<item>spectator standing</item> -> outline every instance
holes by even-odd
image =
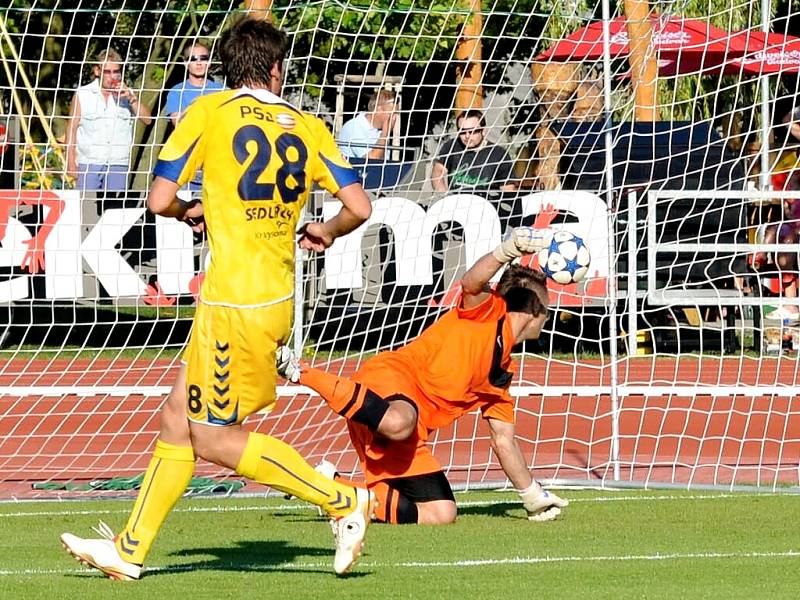
[[[191,103],[199,97],[212,92],[224,89],[224,85],[209,78],[208,74],[210,62],[210,50],[205,44],[195,43],[185,49],[184,56],[186,66],[187,76],[184,81],[174,86],[169,90],[166,101],[165,112],[169,117],[174,127],[178,121]]]
[[[147,125],[151,123],[151,113],[149,108],[141,102],[124,80],[122,58],[114,49],[99,52],[92,70],[94,77],[93,81],[77,89],[73,97],[70,110],[70,119],[66,137],[68,174],[76,179],[76,187],[81,190],[101,192],[126,190],[133,137],[134,124],[136,119]]]
[[[345,158],[380,159],[384,157],[388,140],[398,115],[395,111],[397,100],[394,92],[382,89],[376,91],[369,99],[367,111],[358,113],[355,117],[345,122],[338,136],[338,145]]]
[[[195,43],[186,48],[184,53],[187,75],[186,79],[169,90],[164,111],[168,116],[173,126],[176,125],[191,103],[201,96],[225,89],[224,85],[209,78],[208,74],[210,62],[210,50],[205,44]],[[202,171],[198,171],[186,187],[193,191],[200,191],[202,184]]]
[[[485,136],[485,119],[481,110],[469,109],[457,117],[458,135],[442,144],[437,151],[432,167],[431,182],[434,190],[442,192],[463,189],[470,189],[513,191],[518,188],[513,182],[512,170],[513,164],[507,152],[501,147],[489,142]]]

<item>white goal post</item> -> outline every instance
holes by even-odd
[[[553,12],[551,1],[362,1],[267,2],[272,20],[287,31],[292,45],[284,66],[284,96],[298,107],[321,117],[338,133],[343,122],[365,111],[377,89],[399,93],[390,144],[383,159],[351,158],[374,204],[371,221],[320,256],[296,256],[295,326],[291,344],[315,365],[347,375],[375,353],[407,343],[457,300],[460,274],[518,224],[579,234],[592,252],[590,275],[577,285],[550,285],[552,312],[540,341],[517,348],[518,369],[513,384],[521,447],[536,476],[551,483],[594,486],[800,491],[800,326],[787,312],[797,305],[796,213],[785,210],[800,194],[770,188],[796,185],[800,151],[784,121],[799,109],[800,31],[792,31],[798,8],[781,2],[765,23],[745,0],[709,0],[701,10],[664,3],[648,17],[659,67],[657,122],[637,121],[625,19],[609,5],[577,0]],[[158,151],[173,125],[165,107],[169,89],[184,82],[191,45],[208,45],[211,76],[221,83],[217,43],[221,31],[243,12],[240,0],[210,0],[200,8],[173,3],[19,1],[0,12],[0,499],[110,495],[102,481],[143,472],[158,431],[158,414],[190,330],[196,297],[209,256],[204,242],[181,223],[148,215],[143,202]],[[76,189],[67,172],[69,109],[76,88],[92,83],[97,53],[110,48],[121,54],[125,81],[153,113],[153,125],[134,124],[125,189],[104,196]],[[247,426],[280,436],[313,462],[325,456],[344,473],[359,474],[343,423],[309,389],[280,384],[277,410],[249,419]],[[508,486],[479,415],[471,414],[433,436],[433,450],[456,488]],[[458,115],[470,107],[483,111],[482,136],[503,151],[486,164],[450,162],[460,134]],[[317,190],[305,209],[306,220],[326,218],[337,211],[336,201]],[[433,160],[450,164],[451,189],[433,191]],[[225,479],[231,473],[200,463],[197,473]]]

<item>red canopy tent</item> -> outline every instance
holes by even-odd
[[[744,40],[745,44],[748,49],[743,57],[730,60],[725,64],[723,72],[727,74],[734,74],[743,73],[751,75],[757,75],[781,73],[800,72],[800,38],[775,32],[765,33],[761,31],[748,30],[737,32],[734,35]]]
[[[653,15],[650,20],[653,31],[653,41],[654,47],[661,57],[670,60],[677,60],[685,56],[692,57],[696,64],[708,63],[716,65],[722,64],[728,58],[743,56],[746,52],[746,40],[699,20]],[[535,61],[571,61],[598,60],[603,57],[603,22],[595,22],[579,30],[559,41],[546,51],[536,57]],[[629,43],[625,16],[614,18],[610,23],[610,55],[614,58],[626,57],[629,53]]]
[[[766,34],[760,31],[737,31],[730,34],[734,42],[732,46],[737,48],[745,47],[744,53],[737,51],[727,56],[707,57],[702,62],[698,62],[698,55],[691,53],[679,55],[663,54],[659,60],[659,74],[665,76],[695,74],[701,72],[706,75],[718,74],[737,75],[750,77],[782,73],[800,73],[800,38],[773,32]]]
[[[773,32],[766,34],[757,30],[748,30],[729,32],[698,20],[654,15],[650,19],[653,30],[653,43],[658,59],[659,74],[665,76],[695,74],[725,74],[747,76],[781,73],[800,72],[800,38]],[[540,62],[553,61],[557,62],[597,60],[603,58],[602,22],[595,22],[559,41],[534,59]],[[615,58],[627,57],[630,49],[625,16],[620,16],[610,22],[610,57]]]

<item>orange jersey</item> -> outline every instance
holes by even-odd
[[[383,352],[366,362],[353,377],[387,399],[393,394],[404,394],[418,405],[420,423],[429,431],[444,427],[468,412],[479,409],[485,418],[493,418],[510,423],[514,423],[514,404],[508,391],[512,376],[512,361],[510,356],[515,340],[507,314],[505,300],[493,293],[486,301],[471,309],[460,307],[450,310],[407,346],[393,352]]]

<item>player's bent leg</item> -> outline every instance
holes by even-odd
[[[371,489],[375,491],[380,503],[375,515],[383,522],[396,524],[413,523],[435,525],[452,523],[456,520],[457,509],[452,489],[442,470],[418,475],[388,479],[371,485]]]
[[[375,495],[364,489],[356,489],[337,482],[319,473],[292,447],[276,438],[259,433],[242,431],[238,426],[216,427],[191,423],[192,438],[199,456],[234,469],[240,475],[319,506],[333,519],[332,528],[335,536],[336,548],[334,563],[334,571],[340,575],[348,573],[362,552],[365,534],[375,507]],[[238,450],[238,461],[232,464]]]
[[[184,371],[181,367],[172,390],[165,403],[161,415],[161,435],[157,441],[152,458],[145,473],[139,493],[125,528],[116,536],[102,522],[99,530],[105,539],[84,539],[65,532],[60,538],[67,552],[83,563],[96,568],[113,579],[129,580],[139,578],[142,565],[165,519],[177,501],[184,493],[194,471],[195,457],[191,446],[185,406],[186,401]]]
[[[392,399],[383,398],[368,387],[344,377],[340,377],[312,367],[303,367],[298,382],[312,388],[320,394],[333,411],[347,419],[365,425],[372,431],[379,432],[391,439],[406,439],[402,435],[408,436],[413,432],[416,421],[416,410],[413,404],[406,400],[407,407],[392,408]],[[386,434],[380,428],[388,412],[390,416]]]
[[[408,439],[415,431],[417,424],[417,410],[415,405],[407,398],[400,396],[387,399],[389,406],[377,428],[377,432],[389,440],[398,441]]]
[[[418,515],[418,523],[426,525],[442,525],[451,524],[456,521],[457,513],[457,506],[455,502],[447,500],[437,500],[428,502],[421,502],[417,504]]]
[[[306,385],[317,391],[335,412],[348,419],[361,424],[391,440],[404,440],[411,436],[416,427],[417,415],[416,405],[407,397],[401,395],[383,397],[364,385],[300,363],[288,347],[282,346],[276,350],[276,368],[278,373],[289,381]]]

